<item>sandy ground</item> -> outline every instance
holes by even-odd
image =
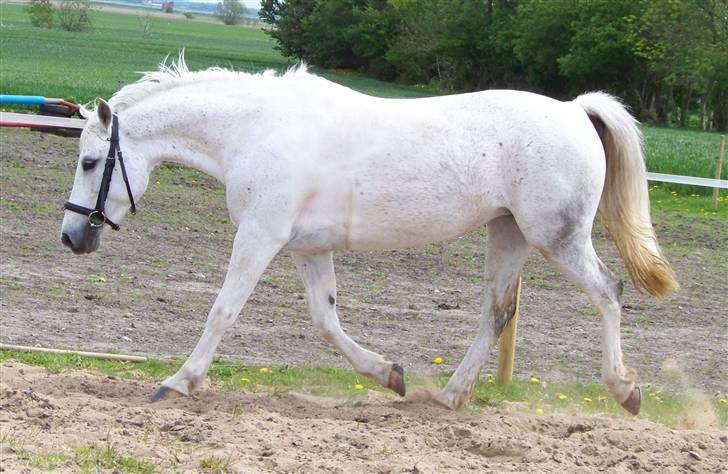
[[[648,423],[581,418],[532,417],[499,413],[446,413],[412,404],[375,399],[360,407],[337,401],[304,399],[296,409],[296,395],[274,396],[206,392],[184,402],[150,407],[145,399],[153,387],[78,374],[66,379],[35,372],[24,378],[16,365],[2,368],[3,423],[42,449],[63,432],[69,436],[62,446],[71,446],[75,436],[99,439],[106,434],[135,453],[143,453],[143,447],[131,448],[147,426],[154,428],[156,459],[168,457],[177,432],[162,429],[165,424],[185,419],[183,432],[205,433],[203,452],[235,453],[241,469],[301,470],[428,472],[473,469],[541,472],[604,469],[630,470],[633,464],[661,471],[717,468],[718,433],[674,431]],[[29,132],[1,130],[0,139],[0,342],[133,353],[165,358],[186,356],[196,343],[225,271],[234,229],[227,220],[222,189],[210,178],[178,168],[164,168],[155,174],[137,215],[125,222],[121,232],[106,235],[100,252],[77,258],[60,245],[61,207],[69,192],[75,167],[77,141]],[[358,342],[415,372],[426,375],[454,369],[474,336],[481,302],[484,230],[440,246],[385,253],[337,254],[338,311],[344,328]],[[726,222],[715,218],[656,214],[654,219],[660,240],[683,285],[680,292],[660,302],[646,297],[626,285],[621,342],[627,362],[639,371],[641,380],[669,392],[671,388],[660,368],[666,359],[675,360],[687,375],[686,384],[712,394],[726,391],[725,362],[728,356],[725,310],[728,305],[728,249],[725,243]],[[598,382],[600,369],[600,320],[587,298],[538,255],[531,256],[525,269],[515,377],[538,375],[547,382]],[[217,354],[247,363],[274,364],[308,363],[347,367],[345,359],[315,333],[307,314],[302,286],[285,251],[273,261],[236,324],[223,339]],[[626,279],[626,274],[604,232],[597,227],[594,245],[609,267]],[[25,412],[40,403],[22,392],[29,387],[51,403],[44,417],[31,417]],[[230,420],[238,403],[244,407],[245,425]],[[591,428],[567,437],[569,426],[580,424]],[[217,425],[227,418],[229,427],[216,439]],[[136,427],[124,421],[137,417],[149,420]],[[274,456],[263,456],[264,448],[275,441]],[[430,363],[436,355],[445,358],[441,367]],[[484,371],[495,370],[495,356]]]
[[[23,472],[28,464],[17,453],[63,453],[68,457],[53,468],[59,471],[75,471],[73,446],[111,447],[118,457],[132,457],[154,463],[160,471],[199,472],[202,459],[225,459],[227,469],[234,472],[365,472],[388,473],[503,472],[724,472],[728,457],[728,437],[723,430],[674,430],[645,421],[627,421],[575,415],[537,416],[505,411],[473,411],[453,412],[420,403],[395,400],[377,392],[356,400],[313,397],[305,394],[258,394],[204,390],[190,398],[149,405],[147,397],[153,386],[73,371],[52,376],[40,369],[7,362],[1,366],[3,376],[0,385],[0,425],[4,438],[0,461],[7,472]]]

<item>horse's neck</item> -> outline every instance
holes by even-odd
[[[139,142],[146,158],[150,169],[155,167],[163,162],[172,162],[196,169],[212,176],[224,183],[225,170],[220,150],[210,144],[210,137],[198,114],[190,112],[181,113],[173,108],[164,107],[151,112],[143,109],[134,113],[130,113],[126,121],[135,127],[132,132],[132,140]]]

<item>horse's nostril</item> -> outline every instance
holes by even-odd
[[[61,236],[62,243],[66,246],[70,248],[72,248],[73,245],[71,239],[67,233],[62,233],[62,238]]]

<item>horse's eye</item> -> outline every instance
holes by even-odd
[[[84,171],[87,171],[91,170],[95,167],[98,160],[86,159],[84,159],[81,164]]]

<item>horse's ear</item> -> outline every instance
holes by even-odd
[[[104,99],[99,99],[96,106],[96,111],[99,119],[101,123],[105,128],[109,128],[112,118],[112,111],[110,106]]]
[[[78,112],[79,116],[84,119],[89,119],[89,118],[92,114],[93,111],[88,109],[84,106],[83,105],[79,105]]]

